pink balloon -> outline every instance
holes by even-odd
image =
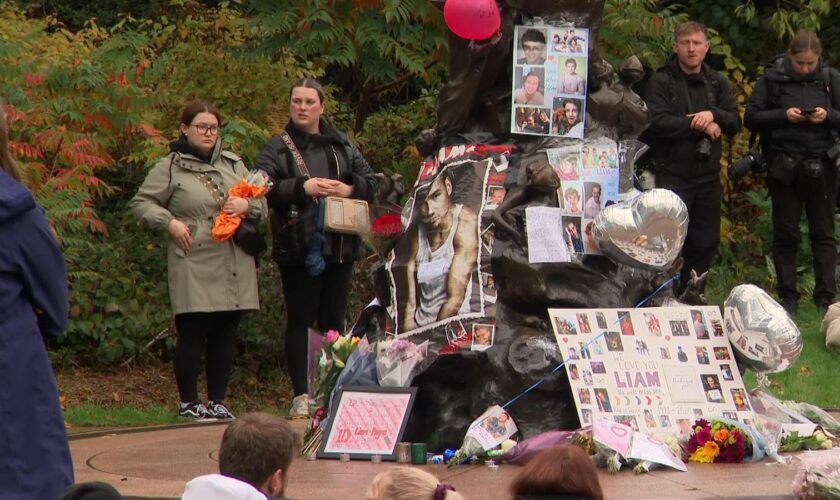
[[[500,12],[495,0],[446,0],[444,7],[444,18],[449,29],[459,37],[470,40],[483,40],[491,37],[498,32],[501,24]]]

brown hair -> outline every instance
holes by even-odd
[[[800,29],[791,40],[788,47],[788,55],[794,55],[809,51],[813,52],[815,55],[820,56],[822,51],[821,43],[814,31],[804,29]]]
[[[595,465],[585,451],[581,447],[566,444],[554,447],[539,452],[514,479],[511,485],[511,493],[514,497],[533,495],[553,495],[562,494],[577,495],[592,500],[603,500],[603,494],[599,481]]]
[[[290,89],[289,97],[291,100],[291,95],[294,89],[299,87],[315,89],[317,93],[321,104],[323,104],[325,100],[325,94],[323,88],[320,83],[316,80],[312,78],[302,78],[295,81],[292,85]]]
[[[694,21],[689,21],[678,24],[675,28],[674,31],[674,38],[676,42],[680,37],[696,33],[702,33],[706,37],[708,37],[708,31],[705,25],[701,23]]]
[[[296,434],[284,419],[267,413],[255,412],[249,413],[234,420],[224,432],[219,452],[219,472],[223,475],[244,481],[259,489],[278,469],[283,471],[285,479],[298,443]]]
[[[19,171],[15,162],[11,156],[9,149],[8,132],[8,126],[6,116],[4,102],[0,98],[0,170],[5,172],[16,180],[20,181],[20,176]]]
[[[420,469],[400,466],[392,468],[377,475],[368,487],[365,499],[370,500],[432,500],[436,498],[436,491],[441,484],[435,476]],[[437,498],[445,500],[463,500],[463,496],[453,490],[440,487],[440,494]]]
[[[208,113],[214,115],[217,119],[219,126],[222,126],[222,118],[220,113],[216,107],[204,101],[199,100],[195,100],[187,103],[182,110],[181,117],[181,123],[188,126],[191,125],[196,116],[201,113]]]

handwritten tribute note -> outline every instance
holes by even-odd
[[[569,262],[570,258],[567,246],[565,242],[561,228],[561,212],[559,208],[549,207],[526,207],[526,228],[528,244],[528,253],[529,263],[562,262]]]

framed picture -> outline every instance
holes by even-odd
[[[334,401],[334,410],[329,422],[321,445],[317,454],[318,458],[337,458],[346,452],[353,459],[368,459],[373,455],[380,455],[383,460],[396,460],[396,445],[401,439],[416,396],[416,387],[379,387],[345,386],[337,391]]]

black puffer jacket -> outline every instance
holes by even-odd
[[[798,75],[793,71],[787,56],[777,56],[769,62],[765,73],[755,86],[746,107],[745,124],[748,129],[761,135],[763,152],[771,157],[783,150],[798,157],[821,157],[836,141],[831,130],[840,131],[840,72],[834,69],[828,69],[829,85],[824,81],[825,67],[819,68],[807,75]],[[795,123],[789,122],[786,115],[786,109],[794,107],[804,110],[819,107],[825,108],[828,112],[827,118],[823,123],[813,124],[809,122]]]
[[[726,79],[720,74],[704,64],[700,74],[685,75],[679,65],[676,55],[672,54],[665,65],[652,76],[645,91],[645,99],[652,116],[652,122],[642,135],[641,140],[652,147],[648,155],[657,161],[665,175],[688,184],[707,182],[718,182],[721,152],[721,140],[713,141],[709,160],[700,165],[695,152],[698,142],[706,135],[691,129],[691,119],[687,114],[710,110],[724,135],[733,136],[740,129],[740,120],[734,95]],[[709,92],[714,102],[709,102]]]
[[[308,243],[315,229],[315,218],[317,214],[317,203],[305,194],[303,184],[308,179],[302,176],[286,144],[278,134],[265,143],[255,167],[264,171],[274,180],[274,185],[266,196],[270,210],[273,241],[273,258],[280,265],[303,265],[308,251]],[[352,198],[372,201],[374,190],[374,173],[355,144],[344,134],[322,119],[320,123],[321,134],[313,135],[300,130],[290,122],[285,129],[298,149],[312,177],[336,179],[353,186]],[[355,258],[360,244],[359,237],[327,233],[323,249],[324,258],[327,263],[344,262]]]

